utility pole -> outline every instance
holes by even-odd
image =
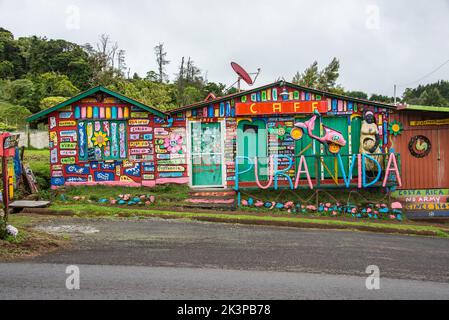
[[[394,88],[394,105],[398,104],[397,103],[397,93],[396,95],[397,87],[395,83]]]

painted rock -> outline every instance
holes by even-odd
[[[331,208],[331,203],[326,203],[325,206],[329,208],[330,206]]]
[[[334,210],[332,213],[333,216],[336,216],[337,214],[336,210],[335,212]]]
[[[257,202],[256,200],[255,206],[257,207],[261,207],[265,204],[263,202],[258,200]]]
[[[149,198],[150,202],[154,203],[155,201],[155,196],[151,195]]]
[[[104,203],[108,202],[108,199],[104,198],[102,198],[97,201],[100,203]]]
[[[391,208],[394,209],[401,209],[403,208],[401,203],[399,202],[394,202],[391,204]]]
[[[288,209],[289,208],[290,208],[294,207],[294,203],[291,201],[287,202],[284,204],[284,207]]]
[[[324,211],[324,206],[320,205],[318,208],[319,213],[320,212]]]
[[[254,200],[251,198],[249,198],[247,202],[248,206],[252,206],[254,204]]]
[[[392,219],[396,219],[396,216],[392,215],[390,215],[389,218]]]
[[[115,205],[117,202],[115,199],[112,199],[108,202],[111,202],[109,203]]]
[[[139,199],[141,198],[135,197],[131,200],[137,203],[141,200]]]
[[[355,214],[357,211],[357,207],[356,209],[355,207],[351,209],[351,213]]]
[[[316,206],[312,205],[308,205],[307,208],[307,210],[316,211],[317,207],[316,209]]]
[[[127,204],[128,205],[134,205],[137,203],[135,202],[131,200],[132,201],[128,201]]]
[[[386,207],[381,207],[383,208],[379,209],[379,212],[382,213],[388,213],[389,211],[390,210]]]
[[[122,205],[126,203],[127,202],[123,200],[119,200],[118,203],[120,205]]]
[[[246,206],[248,205],[248,201],[246,199],[242,199],[241,201],[241,205]]]
[[[369,213],[373,212],[372,211],[372,209],[371,208],[367,208],[366,212]]]
[[[280,209],[284,208],[284,204],[282,203],[276,203],[275,207],[278,209]]]
[[[355,216],[357,216],[357,218],[361,218],[363,216],[359,213]]]
[[[271,202],[265,202],[264,206],[267,208],[271,208],[272,204]]]
[[[151,201],[147,201],[146,200],[145,205],[150,205],[153,203]]]
[[[397,214],[396,219],[400,221],[402,221],[402,215],[401,214]]]

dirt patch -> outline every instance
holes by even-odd
[[[67,247],[70,245],[68,241],[56,236],[27,229],[28,230],[23,229],[19,231],[24,233],[23,238],[17,241],[12,241],[0,240],[0,262],[4,262],[8,261],[26,259]]]
[[[37,226],[33,229],[45,232],[51,234],[89,234],[97,233],[100,231],[99,230],[95,228],[90,226],[68,225],[62,225],[58,226]]]

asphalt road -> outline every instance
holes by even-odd
[[[6,289],[12,296],[34,298],[54,297],[69,298],[141,298],[200,299],[204,298],[263,299],[277,299],[323,298],[341,299],[354,298],[367,299],[388,298],[421,299],[449,298],[449,240],[445,239],[340,231],[251,226],[155,219],[135,220],[117,220],[66,218],[58,218],[42,223],[38,227],[55,232],[63,232],[72,235],[74,246],[69,250],[56,252],[36,258],[24,264],[0,264],[0,298],[5,298]],[[79,265],[81,272],[81,291],[68,291],[65,287],[65,267],[71,264]],[[381,290],[367,290],[365,286],[366,267],[374,264],[380,268]]]
[[[380,290],[366,290],[365,277],[266,271],[251,271],[208,269],[153,267],[116,266],[79,265],[80,277],[79,290],[67,290],[66,285],[66,265],[22,263],[18,264],[0,264],[0,274],[7,275],[0,280],[0,299],[179,299],[183,300],[196,299],[224,299],[241,300],[266,299],[271,300],[288,299],[449,299],[449,285],[440,283],[404,280],[380,279]]]

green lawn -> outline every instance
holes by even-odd
[[[46,190],[50,188],[50,162],[49,157],[50,157],[48,149],[36,150],[38,149],[25,149],[24,156],[24,161],[31,169],[36,177],[38,184],[40,190]]]
[[[51,209],[57,211],[71,211],[80,216],[129,217],[155,217],[185,219],[226,222],[243,223],[294,226],[307,226],[319,228],[322,226],[329,228],[359,230],[413,234],[431,235],[441,237],[449,237],[448,228],[426,225],[400,223],[372,222],[364,220],[356,221],[349,221],[334,219],[323,219],[303,216],[299,217],[267,216],[254,215],[241,213],[232,214],[216,212],[176,212],[160,209],[151,209],[127,208],[104,206],[97,204],[62,204],[60,203],[51,205]]]

